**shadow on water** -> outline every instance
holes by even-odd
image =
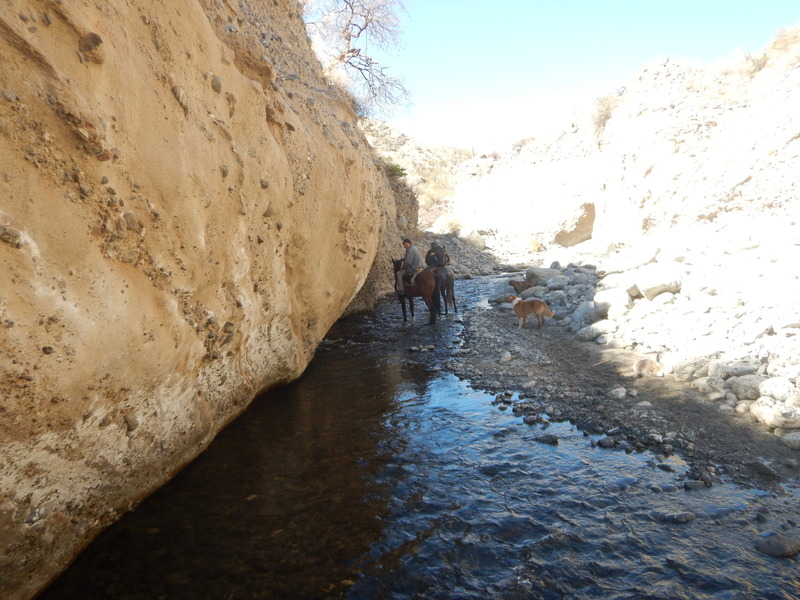
[[[430,381],[437,373],[408,358],[404,343],[395,348],[395,341],[414,339],[426,343],[436,333],[421,324],[385,330],[378,340],[370,338],[375,329],[384,330],[383,315],[358,315],[335,325],[301,380],[256,398],[248,410],[217,437],[211,447],[170,482],[97,538],[41,598],[312,598],[341,594],[346,580],[353,576],[352,559],[368,550],[381,531],[388,510],[386,493],[376,473],[392,463],[397,425],[390,422],[403,398],[428,396]]]
[[[440,369],[449,348],[459,344],[460,322],[452,317],[432,329],[421,323],[400,327],[397,304],[386,302],[373,311],[337,322],[301,380],[256,399],[246,413],[221,433],[208,450],[141,506],[103,533],[43,595],[43,599],[326,598],[614,598],[785,599],[800,597],[796,563],[758,555],[751,544],[759,529],[751,517],[762,495],[723,484],[689,495],[678,486],[683,463],[673,458],[673,471],[659,470],[647,456],[592,449],[588,438],[566,422],[532,427],[490,405],[493,399]],[[558,436],[557,446],[540,443],[543,429]]]

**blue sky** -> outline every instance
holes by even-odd
[[[800,25],[800,3],[787,1],[688,0],[406,0],[407,14],[403,16],[403,36],[398,54],[378,57],[381,62],[403,79],[412,96],[412,105],[385,119],[404,132],[427,143],[494,149],[531,135],[548,114],[574,102],[590,103],[595,97],[612,92],[637,76],[648,61],[663,57],[692,60],[706,65],[741,52],[757,53],[767,45],[781,28]]]

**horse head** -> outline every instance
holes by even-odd
[[[403,261],[403,259],[391,259],[393,266],[394,273],[396,273],[399,271]]]

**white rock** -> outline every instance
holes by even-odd
[[[614,321],[608,320],[602,320],[582,328],[575,333],[578,340],[585,341],[591,341],[595,340],[600,336],[610,334],[617,330],[617,325]]]
[[[621,288],[609,288],[599,290],[595,293],[593,301],[598,308],[604,310],[607,316],[613,319],[624,315],[633,307],[633,302],[625,289]]]
[[[637,270],[635,274],[635,286],[640,294],[648,300],[652,300],[659,295],[668,292],[674,294],[680,292],[682,284],[682,277],[681,272],[682,268],[678,263],[653,263],[645,266]]]
[[[762,382],[759,386],[760,395],[769,396],[780,401],[786,401],[796,395],[798,391],[794,384],[787,377],[772,377]]]
[[[622,386],[618,386],[609,391],[606,395],[611,399],[616,400],[620,400],[625,398],[627,394],[627,390]]]
[[[750,412],[760,421],[771,427],[800,428],[800,406],[791,406],[767,396],[762,396],[750,406]]]
[[[740,361],[732,362],[721,359],[714,359],[709,362],[709,375],[725,379],[732,377],[738,377],[755,373],[758,368],[750,363]]]

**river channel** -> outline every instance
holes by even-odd
[[[796,559],[778,559],[755,551],[754,540],[764,532],[764,514],[777,523],[799,517],[796,494],[782,497],[725,483],[687,493],[680,478],[685,466],[678,457],[669,459],[672,471],[655,467],[652,455],[601,450],[568,422],[531,426],[493,404],[494,396],[472,388],[447,370],[447,362],[462,343],[463,321],[452,314],[431,329],[423,319],[404,327],[396,303],[386,301],[370,312],[340,320],[332,329],[301,380],[256,398],[248,410],[220,434],[209,449],[154,495],[98,537],[41,598],[146,600],[161,599],[412,599],[795,599],[800,597],[800,569]],[[461,311],[483,309],[487,280],[457,281]],[[544,433],[556,434],[558,444],[541,443]]]

